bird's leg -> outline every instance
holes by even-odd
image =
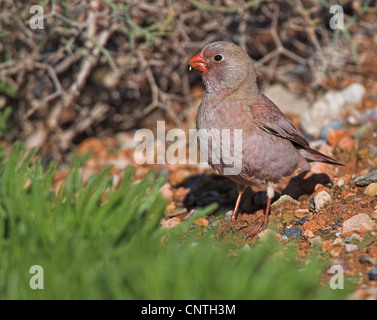
[[[248,225],[247,221],[243,220],[241,221],[237,221],[237,214],[238,210],[242,197],[243,194],[246,188],[244,187],[246,186],[241,186],[237,185],[238,189],[238,195],[235,207],[231,217],[231,224],[234,228],[239,229],[247,226]]]
[[[256,232],[250,233],[247,234],[246,239],[251,238],[252,238],[261,232],[267,227],[268,223],[268,219],[270,211],[271,203],[274,196],[274,189],[275,185],[273,183],[269,182],[268,183],[267,192],[267,196],[268,198],[266,207],[264,220],[262,224],[258,230]]]

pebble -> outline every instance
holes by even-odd
[[[334,147],[339,144],[341,140],[348,137],[349,138],[351,137],[351,133],[349,131],[345,131],[340,129],[337,130],[329,129],[328,134],[328,139],[327,139],[330,146]]]
[[[358,128],[357,128],[353,134],[353,137],[359,140],[363,139],[363,138],[372,132],[375,126],[376,125],[371,122],[368,122],[366,123]]]
[[[341,129],[343,126],[343,120],[339,119],[336,119],[331,121],[320,129],[319,138],[323,140],[327,140],[328,138],[328,134],[330,129],[334,130]]]
[[[170,183],[165,183],[160,189],[160,191],[163,197],[168,201],[172,201],[174,195],[172,187]]]
[[[343,187],[345,185],[345,181],[343,179],[339,179],[336,184],[338,187]]]
[[[266,239],[275,238],[277,240],[283,240],[283,237],[278,233],[271,229],[266,229],[264,230],[258,234],[258,238],[262,240]]]
[[[298,222],[301,226],[302,225],[306,222],[311,220],[307,217],[304,217],[300,219],[299,218]]]
[[[278,206],[287,204],[288,203],[297,205],[297,201],[290,196],[288,195],[281,195],[279,199],[272,204],[272,206]]]
[[[337,146],[339,148],[343,151],[349,153],[352,151],[356,144],[356,141],[349,137],[344,137],[344,138],[340,140]]]
[[[251,249],[249,245],[247,244],[246,244],[238,250],[241,252],[249,252]]]
[[[360,176],[355,179],[354,180],[355,185],[361,187],[363,187],[375,182],[377,182],[377,170],[373,170],[366,174]]]
[[[314,235],[314,234],[311,230],[305,229],[304,234],[303,232],[303,236],[309,239],[316,237]]]
[[[314,196],[314,199],[315,211],[319,212],[318,211],[323,208],[329,203],[331,202],[331,196],[324,190],[323,190],[319,192]]]
[[[353,126],[358,126],[362,124],[364,120],[365,117],[364,116],[359,110],[355,109],[351,110],[349,115],[347,118],[348,125],[349,124]]]
[[[181,218],[176,216],[177,217],[175,217],[165,220],[162,221],[161,226],[164,229],[169,229],[174,227],[180,223],[181,222]]]
[[[359,187],[364,187],[374,182],[377,182],[377,170],[373,170],[365,174],[364,174],[356,178],[353,182]]]
[[[360,233],[370,231],[376,229],[377,229],[377,225],[367,214],[363,213],[354,216],[344,221],[343,224],[342,235],[345,236],[348,234],[354,233],[355,232]]]
[[[288,238],[295,237],[301,237],[302,232],[302,228],[300,227],[292,227],[288,229],[282,234],[283,238],[284,236]]]
[[[374,258],[367,255],[361,255],[358,260],[359,260],[360,263],[365,264],[375,265],[377,264],[377,260]]]
[[[311,242],[312,247],[320,247],[322,243],[322,238],[319,236],[315,237],[314,237],[309,240],[310,244]]]
[[[343,243],[349,243],[353,241],[359,241],[360,237],[361,236],[356,233],[352,234],[351,236],[344,238]]]
[[[370,280],[377,280],[377,267],[375,267],[375,268],[368,272],[369,281]]]
[[[372,196],[376,196],[377,194],[377,183],[372,183],[368,185],[364,192],[364,194],[366,194]]]
[[[347,253],[359,250],[359,247],[355,244],[346,244],[345,246],[345,250]]]

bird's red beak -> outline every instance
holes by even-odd
[[[199,71],[204,72],[207,70],[207,66],[206,62],[200,54],[200,53],[196,55],[188,62],[189,66]]]

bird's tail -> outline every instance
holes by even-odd
[[[339,165],[343,166],[344,164],[338,161],[337,160],[326,155],[317,151],[317,150],[308,147],[304,149],[300,149],[300,152],[303,157],[309,162],[313,162],[314,161],[318,162],[322,162],[334,165]]]

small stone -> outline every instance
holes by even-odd
[[[320,162],[315,162],[311,163],[311,168],[309,172],[305,175],[304,180],[308,179],[311,177],[316,175],[315,179],[317,179],[317,183],[320,183],[324,185],[327,184],[334,179],[335,175],[335,171],[334,166],[330,166],[327,164]],[[330,155],[329,153],[326,154]]]
[[[359,250],[358,246],[354,244],[346,244],[345,246],[345,250],[347,253]]]
[[[320,247],[322,243],[322,238],[319,236],[315,237],[314,237],[309,240],[313,248],[314,247]]]
[[[271,238],[275,238],[275,239],[280,241],[283,240],[283,237],[278,233],[273,230],[269,229],[266,229],[264,230],[258,234],[258,238],[260,238],[262,240]]]
[[[295,219],[295,215],[293,213],[289,212],[283,212],[282,215],[282,220],[285,222],[289,223],[293,220]]]
[[[372,196],[376,196],[377,194],[377,183],[372,183],[368,185],[364,192],[364,194],[366,194]]]
[[[359,110],[355,109],[353,109],[352,111],[351,109],[349,116],[347,117],[347,121],[350,125],[354,126],[358,126],[362,124],[365,117],[363,115]]]
[[[353,133],[353,137],[359,140],[362,140],[364,137],[369,135],[373,130],[375,126],[375,124],[371,122],[368,122],[366,123],[360,127],[356,129],[357,130]]]
[[[173,195],[174,195],[171,184],[169,183],[165,183],[160,189],[160,191],[162,195],[167,201],[172,201],[173,199]]]
[[[377,229],[377,225],[367,214],[363,213],[354,216],[348,219],[343,222],[343,226],[342,235],[345,236],[349,235],[355,232],[360,233],[362,233],[376,229]]]
[[[177,216],[163,221],[161,225],[162,228],[165,229],[169,229],[176,226],[177,225],[181,222],[181,218]]]
[[[283,205],[289,204],[293,205],[297,205],[298,204],[296,200],[294,200],[291,196],[287,195],[281,195],[280,198],[271,205],[271,208],[277,208]]]
[[[377,260],[374,258],[367,255],[361,255],[359,258],[359,262],[363,264],[377,265],[375,264],[377,264]]]
[[[345,185],[345,181],[343,179],[339,179],[336,184],[338,187],[343,187]]]
[[[231,217],[233,214],[233,210],[230,210],[225,213],[225,217]]]
[[[343,120],[339,119],[336,119],[331,121],[320,129],[319,139],[326,140],[328,139],[328,134],[330,130],[337,130],[342,128],[343,124]]]
[[[377,170],[373,170],[366,174],[364,174],[360,176],[355,179],[354,180],[355,185],[362,187],[366,186],[372,183],[377,182]]]
[[[202,217],[198,219],[194,222],[195,225],[200,226],[208,227],[209,223],[209,221],[204,217]]]
[[[300,219],[299,218],[298,222],[301,226],[302,225],[306,222],[311,220],[307,217],[304,217]]]
[[[300,238],[302,233],[302,229],[299,227],[292,227],[288,229],[281,235],[288,237],[287,238],[295,237]]]
[[[306,217],[309,213],[307,209],[299,209],[295,210],[295,215],[297,218],[301,218]]]
[[[377,280],[377,267],[375,267],[375,268],[368,272],[369,281],[370,280]]]
[[[343,151],[348,153],[352,151],[356,144],[356,141],[354,140],[350,137],[344,137],[344,138],[340,140],[337,146]]]
[[[246,244],[238,250],[241,252],[249,252],[251,249],[249,245],[247,244]]]
[[[303,236],[309,239],[313,238],[315,237],[314,233],[310,230],[305,230],[303,234]]]
[[[315,209],[317,212],[321,209],[325,207],[327,204],[331,202],[331,197],[325,190],[318,192],[314,197]]]
[[[352,234],[351,236],[344,238],[343,243],[349,243],[353,241],[358,241],[359,243],[360,237],[361,236],[356,233]]]
[[[334,147],[334,146],[338,145],[341,140],[347,137],[351,137],[351,133],[350,132],[339,129],[338,130],[330,129],[329,128],[328,135],[328,141],[330,145],[330,146]]]

